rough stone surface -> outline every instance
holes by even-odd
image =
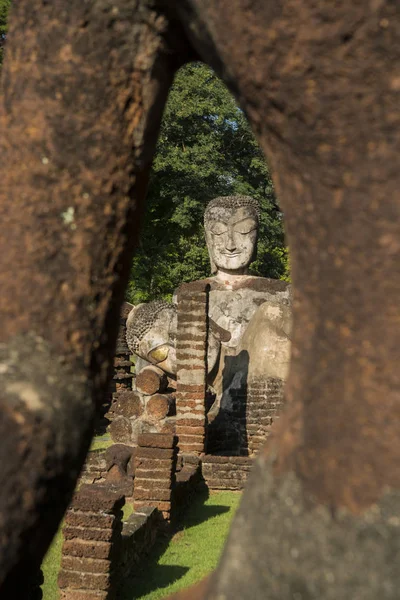
[[[235,600],[246,598],[265,598],[265,590],[271,600],[298,600],[350,598],[357,600],[375,600],[382,597],[393,600],[398,597],[400,581],[398,562],[400,555],[400,496],[398,492],[388,489],[377,504],[373,505],[361,515],[356,516],[344,509],[334,510],[330,507],[321,505],[305,495],[302,482],[292,472],[277,478],[272,474],[273,462],[258,458],[247,493],[237,514],[220,567],[218,583],[209,598],[220,598],[222,593]],[[263,557],[265,567],[260,573],[258,555]],[[258,520],[249,519],[248,514],[258,514]],[[251,581],[251,592],[249,596],[249,581]],[[254,486],[255,481],[259,481],[259,487]],[[261,519],[263,528],[258,525]]]

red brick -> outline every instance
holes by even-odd
[[[174,436],[170,434],[150,433],[143,433],[138,436],[138,446],[141,447],[152,448],[167,449],[171,449],[175,446],[175,441]]]
[[[141,458],[136,456],[135,461],[136,468],[135,473],[140,469],[149,470],[155,470],[162,471],[166,473],[170,472],[172,467],[172,463],[171,459],[153,459],[146,457]]]
[[[144,479],[154,479],[166,481],[170,481],[171,477],[171,470],[163,470],[147,469],[141,466],[141,467],[136,469],[135,474],[136,481]]]
[[[204,398],[203,400],[183,399],[182,400],[177,397],[176,409],[178,414],[183,414],[181,413],[185,411],[182,409],[186,409],[190,412],[201,413],[205,414]]]
[[[112,548],[112,544],[105,542],[74,540],[65,540],[63,546],[62,551],[65,555],[85,557],[89,558],[106,559],[110,557]]]
[[[137,500],[150,500],[165,501],[169,501],[171,497],[171,489],[150,489],[134,488],[134,502]]]
[[[61,568],[68,570],[77,571],[87,573],[106,573],[110,572],[111,568],[111,563],[109,560],[99,559],[92,559],[80,557],[63,555],[61,559]]]
[[[162,479],[162,480],[151,478],[145,479],[147,478],[140,478],[136,483],[136,488],[139,489],[151,490],[156,489],[161,489],[166,490],[171,489],[171,479]]]
[[[186,435],[196,435],[204,438],[205,428],[200,426],[198,427],[180,426],[180,424],[178,428],[177,426],[177,430],[179,430],[179,436]]]
[[[177,402],[185,402],[188,400],[197,400],[203,402],[204,402],[205,396],[205,390],[201,391],[203,392],[180,392],[182,391],[177,392],[176,401]]]
[[[174,455],[174,450],[172,449],[147,448],[138,447],[136,455],[136,459],[146,458],[155,459],[172,459]]]
[[[113,490],[108,486],[106,488],[101,485],[82,485],[73,498],[72,507],[73,509],[91,512],[95,512],[99,511],[104,512],[115,512],[123,507],[125,500],[124,496],[119,490]]]
[[[192,444],[184,443],[179,443],[179,446],[180,452],[185,452],[189,453],[193,452],[196,453],[200,453],[204,451],[204,444],[196,444],[190,443]]]
[[[176,421],[176,425],[178,425],[181,427],[197,427],[204,426],[205,424],[205,417],[200,415],[199,416],[198,418],[192,417],[188,418],[190,417],[177,418]]]
[[[108,515],[71,510],[68,510],[66,514],[65,523],[72,526],[81,527],[111,528],[116,518],[112,515]]]
[[[179,381],[177,385],[177,389],[181,392],[198,392],[203,393],[205,389],[205,385],[201,384],[202,385],[196,385],[180,384]]]
[[[185,333],[181,332],[179,336],[177,341],[178,343],[178,348],[180,342],[190,342],[194,343],[199,342],[203,342],[205,343],[207,333],[203,333],[202,335],[193,335],[190,331],[189,333]]]
[[[58,584],[60,588],[86,589],[93,590],[108,590],[110,585],[110,574],[105,574],[83,573],[72,571],[61,570],[58,577]]]
[[[180,430],[177,430],[177,431],[179,438],[179,447],[181,448],[183,443],[184,444],[202,444],[204,441],[204,435],[189,435],[181,434]]]
[[[76,539],[90,540],[97,541],[110,541],[115,534],[115,530],[110,528],[104,529],[98,528],[72,527],[66,524],[63,528],[63,535],[65,540]]]

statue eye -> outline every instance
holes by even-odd
[[[169,350],[169,346],[164,344],[164,345],[159,346],[148,353],[148,357],[153,361],[157,363],[164,361],[168,356]]]
[[[252,219],[246,219],[244,220],[239,222],[234,225],[234,231],[241,234],[247,234],[251,232],[257,228],[257,223]]]
[[[211,232],[215,235],[221,235],[227,232],[227,225],[221,222],[216,222],[218,223],[214,223],[211,227]]]

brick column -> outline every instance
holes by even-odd
[[[138,438],[138,446],[135,461],[135,476],[133,497],[135,510],[139,510],[145,507],[156,507],[162,513],[164,518],[169,521],[171,514],[171,496],[175,481],[176,457],[176,436],[169,434],[141,434]]]
[[[177,345],[177,384],[176,407],[176,430],[180,454],[199,455],[204,452],[205,436],[205,403],[207,364],[207,330],[208,308],[208,295],[209,285],[205,282],[200,281],[182,285],[178,291],[178,322]]]
[[[119,417],[119,413],[115,409],[122,395],[130,393],[132,389],[132,382],[134,375],[131,370],[132,364],[130,360],[130,352],[126,340],[126,321],[130,311],[134,306],[129,303],[125,302],[121,308],[117,341],[116,348],[116,353],[114,359],[114,373],[108,394],[108,411],[105,415],[110,422]],[[123,440],[113,440],[117,442]]]
[[[264,444],[270,433],[273,422],[279,418],[279,414],[283,406],[283,399],[284,381],[279,378],[273,378],[271,377],[264,380],[259,379],[249,383],[248,388],[246,408],[246,416],[247,448],[241,448],[243,454],[247,450],[250,455],[256,454]]]
[[[122,513],[121,509],[124,503],[124,496],[118,491],[111,490],[109,486],[97,485],[83,485],[76,494],[66,516],[63,531],[64,541],[62,551],[61,569],[59,575],[58,581],[61,592],[60,600],[112,600],[115,596],[115,585],[113,579],[118,561],[114,559],[120,546],[122,523]]]

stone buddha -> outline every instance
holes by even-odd
[[[247,196],[228,196],[216,198],[209,203],[204,214],[204,228],[213,276],[207,280],[210,286],[209,299],[209,317],[231,334],[230,341],[221,341],[221,350],[218,368],[212,384],[216,399],[208,414],[208,423],[213,425],[209,434],[215,438],[216,450],[225,439],[230,440],[227,445],[236,446],[235,437],[240,439],[239,447],[247,447],[246,434],[243,424],[245,420],[246,405],[255,398],[254,387],[269,381],[284,381],[289,364],[291,315],[290,300],[290,286],[282,281],[249,275],[249,265],[256,257],[260,210],[257,200]]]
[[[250,321],[260,305],[266,302],[273,304],[279,303],[284,299],[288,300],[290,292],[288,284],[282,281],[252,276],[248,274],[250,264],[256,257],[260,210],[258,202],[254,198],[246,196],[226,196],[213,199],[207,206],[204,217],[205,233],[213,277],[209,278],[210,288],[210,302],[209,313],[211,318],[221,327],[229,331],[231,335],[230,341],[225,344],[226,348],[237,348]]]

